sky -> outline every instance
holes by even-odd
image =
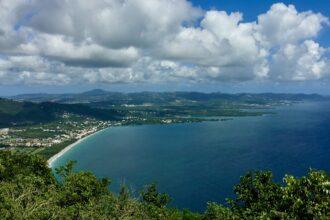
[[[82,0],[0,0],[0,97],[25,93],[56,93],[79,92],[97,88],[113,91],[131,92],[138,91],[159,91],[244,92],[272,92],[313,93],[330,94],[330,0],[263,1],[255,0],[101,0],[86,1]]]

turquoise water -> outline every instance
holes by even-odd
[[[184,124],[132,126],[109,128],[86,139],[54,163],[54,167],[62,165],[69,160],[78,160],[76,170],[90,170],[100,177],[108,177],[112,180],[111,189],[118,190],[120,184],[124,183],[137,193],[146,183],[157,182],[160,190],[169,193],[173,200],[172,205],[181,208],[189,208],[193,210],[204,210],[207,201],[223,202],[226,197],[233,196],[232,187],[239,181],[239,177],[250,170],[261,169],[272,170],[277,181],[281,181],[284,174],[289,173],[299,176],[305,174],[310,167],[330,171],[330,102],[307,102],[279,108],[275,110],[276,114],[254,117],[242,117],[227,121]]]

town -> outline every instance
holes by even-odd
[[[76,141],[84,137],[106,128],[116,126],[132,125],[155,124],[189,123],[207,121],[216,121],[220,119],[187,117],[179,117],[175,116],[169,117],[150,117],[150,115],[139,116],[133,115],[126,116],[119,120],[115,121],[105,121],[70,113],[64,113],[56,121],[48,123],[43,123],[36,125],[29,125],[17,127],[4,128],[0,129],[0,149],[14,149],[27,151],[28,149],[49,148],[60,145],[67,145]]]

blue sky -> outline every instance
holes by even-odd
[[[76,2],[59,0],[38,0],[34,1],[2,0],[0,4],[0,66],[0,96],[5,96],[26,93],[46,92],[50,93],[79,92],[97,88],[115,91],[129,92],[138,91],[198,91],[211,92],[215,91],[230,92],[296,92],[330,94],[330,2],[326,0],[275,1],[245,0],[180,0],[174,1],[162,0],[152,1],[147,4],[144,0],[127,1],[112,0],[107,2],[101,0]]]
[[[268,10],[272,4],[280,2],[287,4],[294,4],[298,11],[306,11],[310,10],[321,13],[326,16],[330,17],[330,0],[301,0],[287,1],[257,0],[190,0],[193,4],[204,9],[209,9],[224,10],[228,12],[232,12],[239,11],[243,13],[245,21],[255,21],[258,15]],[[330,28],[327,28],[323,31],[322,31],[317,40],[324,46],[330,47]]]

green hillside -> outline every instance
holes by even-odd
[[[89,107],[82,104],[63,104],[48,102],[37,103],[16,101],[11,100],[7,99],[0,99],[0,127],[6,127],[24,125],[33,125],[33,124],[49,122],[56,120],[59,115],[65,113],[71,113],[76,114],[81,116],[92,117],[101,120],[114,120],[118,119],[122,116],[118,111],[110,110],[111,109],[103,110]]]

